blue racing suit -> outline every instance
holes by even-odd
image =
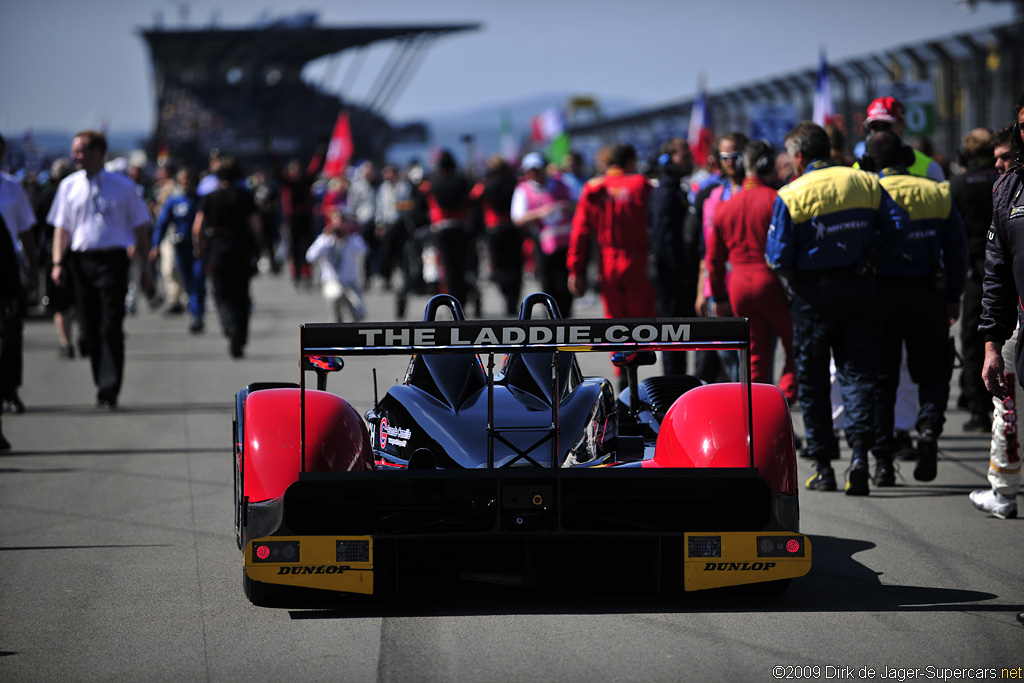
[[[949,397],[952,366],[948,343],[949,328],[947,304],[958,304],[965,288],[967,259],[966,230],[951,197],[950,185],[911,175],[901,169],[884,169],[880,175],[880,183],[896,203],[907,211],[910,219],[906,240],[877,264],[882,328],[879,356],[880,368],[876,420],[876,442],[873,451],[879,457],[890,458],[895,450],[894,415],[903,346],[907,352],[907,367],[911,378],[917,386],[919,407],[916,427],[921,433],[929,426],[936,435],[941,434],[946,405]]]
[[[873,444],[875,432],[874,399],[878,362],[877,285],[872,271],[879,254],[894,252],[906,235],[908,216],[883,189],[876,175],[815,159],[803,175],[778,191],[766,245],[766,262],[789,282],[794,329],[794,349],[801,406],[804,418],[809,454],[822,466],[839,455],[839,446],[832,425],[829,362],[834,354],[846,413],[844,427],[848,444],[862,453]]]
[[[189,298],[189,314],[195,320],[202,320],[205,312],[206,282],[205,259],[194,255],[192,235],[192,228],[198,208],[199,196],[180,193],[171,196],[165,203],[157,219],[152,238],[152,246],[157,249],[166,231],[170,228],[170,239],[174,247],[177,266]]]

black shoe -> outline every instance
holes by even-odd
[[[837,487],[833,468],[828,467],[819,470],[810,478],[805,483],[805,488],[817,491],[836,491]]]
[[[1016,616],[1016,619],[1019,623],[1024,624],[1024,611],[1021,611],[1023,612],[1019,612]]]
[[[240,343],[233,341],[229,343],[229,352],[231,357],[235,359],[240,359],[244,357],[244,346]]]
[[[96,405],[98,409],[103,410],[113,410],[117,408],[117,399],[104,399],[100,398],[102,399],[98,399]]]
[[[891,459],[883,459],[879,458],[876,462],[876,468],[871,480],[874,485],[878,487],[891,487],[896,486],[894,465]]]
[[[198,334],[203,332],[205,327],[203,320],[197,318],[193,318],[189,326],[189,332],[192,334]]]
[[[917,459],[917,452],[909,432],[903,431],[897,431],[895,434],[895,459],[903,461],[912,461]]]
[[[10,450],[12,447],[11,443],[6,439],[2,433],[0,433],[0,450]]]
[[[182,315],[185,311],[184,306],[180,302],[176,302],[170,306],[164,311],[164,315],[169,317],[178,316]]]
[[[844,491],[846,495],[857,496],[864,496],[869,495],[869,469],[866,460],[855,460],[851,465],[847,473],[847,482]]]
[[[70,359],[75,359],[75,351],[72,345],[63,346],[59,349],[58,354],[59,358]]]
[[[6,399],[5,404],[10,413],[21,414],[25,412],[25,406],[16,392],[14,392],[11,396]]]
[[[915,479],[922,481],[931,481],[935,479],[937,474],[937,435],[930,429],[926,429],[918,441],[917,448],[918,459],[913,474]]]
[[[968,433],[987,434],[991,432],[991,420],[987,413],[973,413],[968,421],[964,423],[963,430]]]

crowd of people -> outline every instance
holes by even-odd
[[[393,292],[395,318],[404,318],[411,294],[435,291],[449,292],[480,317],[483,286],[493,281],[508,316],[517,315],[527,275],[554,298],[561,316],[572,317],[575,299],[596,290],[607,317],[741,316],[750,319],[750,374],[754,382],[775,383],[803,415],[805,455],[816,465],[807,490],[836,491],[840,433],[852,452],[843,487],[848,496],[896,485],[897,460],[913,459],[915,480],[934,480],[957,347],[964,363],[958,404],[971,413],[965,431],[992,434],[991,487],[971,494],[976,507],[999,518],[1015,516],[1020,472],[1014,375],[1007,368],[1017,325],[1016,224],[1024,220],[1020,175],[1007,170],[1021,163],[1020,104],[1016,128],[971,130],[959,152],[957,173],[904,141],[905,117],[900,102],[880,97],[867,108],[865,150],[856,160],[846,152],[842,130],[803,121],[787,134],[783,151],[735,131],[718,138],[708,159],[695,159],[685,139],[668,140],[653,159],[640,160],[631,144],[615,144],[597,154],[590,178],[576,152],[553,162],[535,151],[515,163],[495,156],[477,179],[446,150],[438,153],[428,172],[415,161],[405,169],[362,161],[340,177],[322,177],[323,149],[307,162],[268,157],[268,166],[245,173],[235,159],[214,149],[205,170],[164,162],[148,174],[143,163],[129,163],[123,173],[108,168],[105,136],[92,130],[75,135],[69,159],[55,161],[42,183],[0,176],[0,212],[6,224],[0,255],[25,277],[3,265],[0,397],[8,411],[20,412],[22,322],[27,306],[38,300],[54,318],[61,358],[89,357],[99,408],[116,408],[125,370],[123,321],[142,297],[169,316],[187,317],[189,333],[204,334],[208,287],[232,358],[244,358],[251,312],[250,279],[258,273],[286,274],[295,290],[311,289],[317,276],[330,321],[362,320],[368,287]],[[704,382],[736,380],[740,375],[736,351],[705,351],[662,354],[666,374],[691,374]],[[953,344],[949,329],[962,314],[961,337]]]

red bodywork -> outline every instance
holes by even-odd
[[[296,388],[277,388],[255,391],[246,398],[244,412],[245,438],[240,455],[244,469],[244,494],[252,503],[282,496],[289,485],[298,480],[300,471],[298,452],[300,441],[300,390]],[[306,426],[305,472],[363,471],[373,469],[372,449],[367,428],[354,408],[344,398],[323,391],[307,390],[305,394]]]
[[[687,391],[670,407],[660,427],[654,458],[642,464],[646,467],[672,467],[689,468],[750,467],[750,454],[746,438],[748,429],[743,412],[739,408],[746,400],[744,385],[736,383],[707,384]],[[796,469],[794,440],[790,412],[785,396],[778,387],[768,384],[752,384],[754,465],[775,492],[791,495],[796,493]]]

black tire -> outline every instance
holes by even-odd
[[[276,585],[264,583],[250,579],[246,573],[243,566],[243,591],[252,604],[261,607],[272,607],[277,605],[284,596],[286,589]]]
[[[233,462],[232,466],[233,474],[233,501],[234,527],[236,538],[236,543],[239,549],[243,549],[242,517],[243,519],[242,481],[241,474],[239,470],[238,457],[239,448],[237,444],[237,416],[232,425],[232,458]]]

